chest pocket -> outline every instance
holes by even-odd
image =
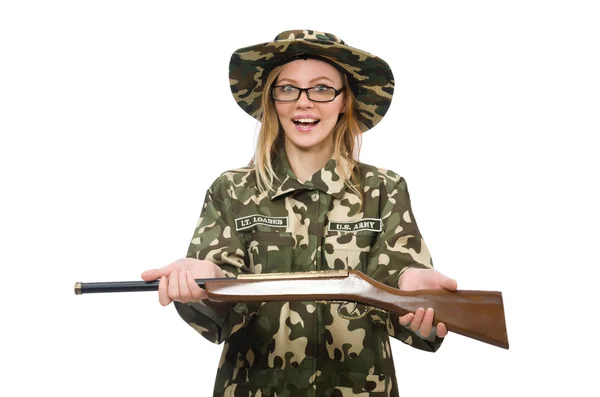
[[[324,256],[323,260],[324,266],[328,269],[338,270],[347,268],[364,272],[366,271],[369,254],[374,237],[374,233],[370,232],[349,233],[331,232],[331,234],[324,237],[323,254]]]
[[[281,232],[270,232],[257,231],[248,233],[241,233],[240,236],[246,243],[250,270],[255,273],[291,272],[292,268],[292,263],[294,243],[291,233]]]

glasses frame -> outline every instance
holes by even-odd
[[[340,94],[344,91],[345,87],[340,88],[339,90],[329,86],[323,84],[319,84],[315,86],[307,88],[302,88],[294,86],[290,84],[280,85],[272,86],[270,92],[271,90],[271,97],[274,101],[281,102],[294,102],[298,100],[303,92],[305,92],[308,99],[313,102],[322,103],[326,103],[334,101]],[[328,88],[334,90],[335,94],[331,100],[317,100],[311,99],[308,91],[317,87],[323,87]],[[283,100],[275,98],[274,91],[277,87],[290,87],[294,88],[298,90],[298,95],[296,99],[290,100]]]

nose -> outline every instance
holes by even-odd
[[[301,108],[312,107],[314,103],[308,98],[308,93],[305,91],[301,91],[298,99],[296,102],[296,106]]]

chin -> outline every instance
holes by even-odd
[[[304,150],[309,149],[315,147],[322,146],[326,143],[328,136],[323,136],[322,132],[313,130],[313,131],[304,132],[298,131],[294,128],[291,132],[286,133],[286,137],[294,146]]]
[[[318,141],[296,140],[291,140],[290,143],[295,147],[300,150],[305,151],[311,151],[309,150],[324,148],[322,147],[326,146],[326,142],[322,140]]]

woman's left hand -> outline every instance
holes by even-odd
[[[412,268],[405,271],[399,279],[398,288],[405,291],[411,291],[425,289],[445,289],[456,292],[457,286],[456,280],[450,278],[433,269],[424,269]],[[409,327],[413,332],[417,332],[424,338],[428,338],[433,327],[434,312],[432,308],[420,308],[414,313],[409,313],[399,318],[399,320],[402,325]],[[443,339],[448,333],[447,327],[442,323],[438,323],[436,327],[436,335]]]

